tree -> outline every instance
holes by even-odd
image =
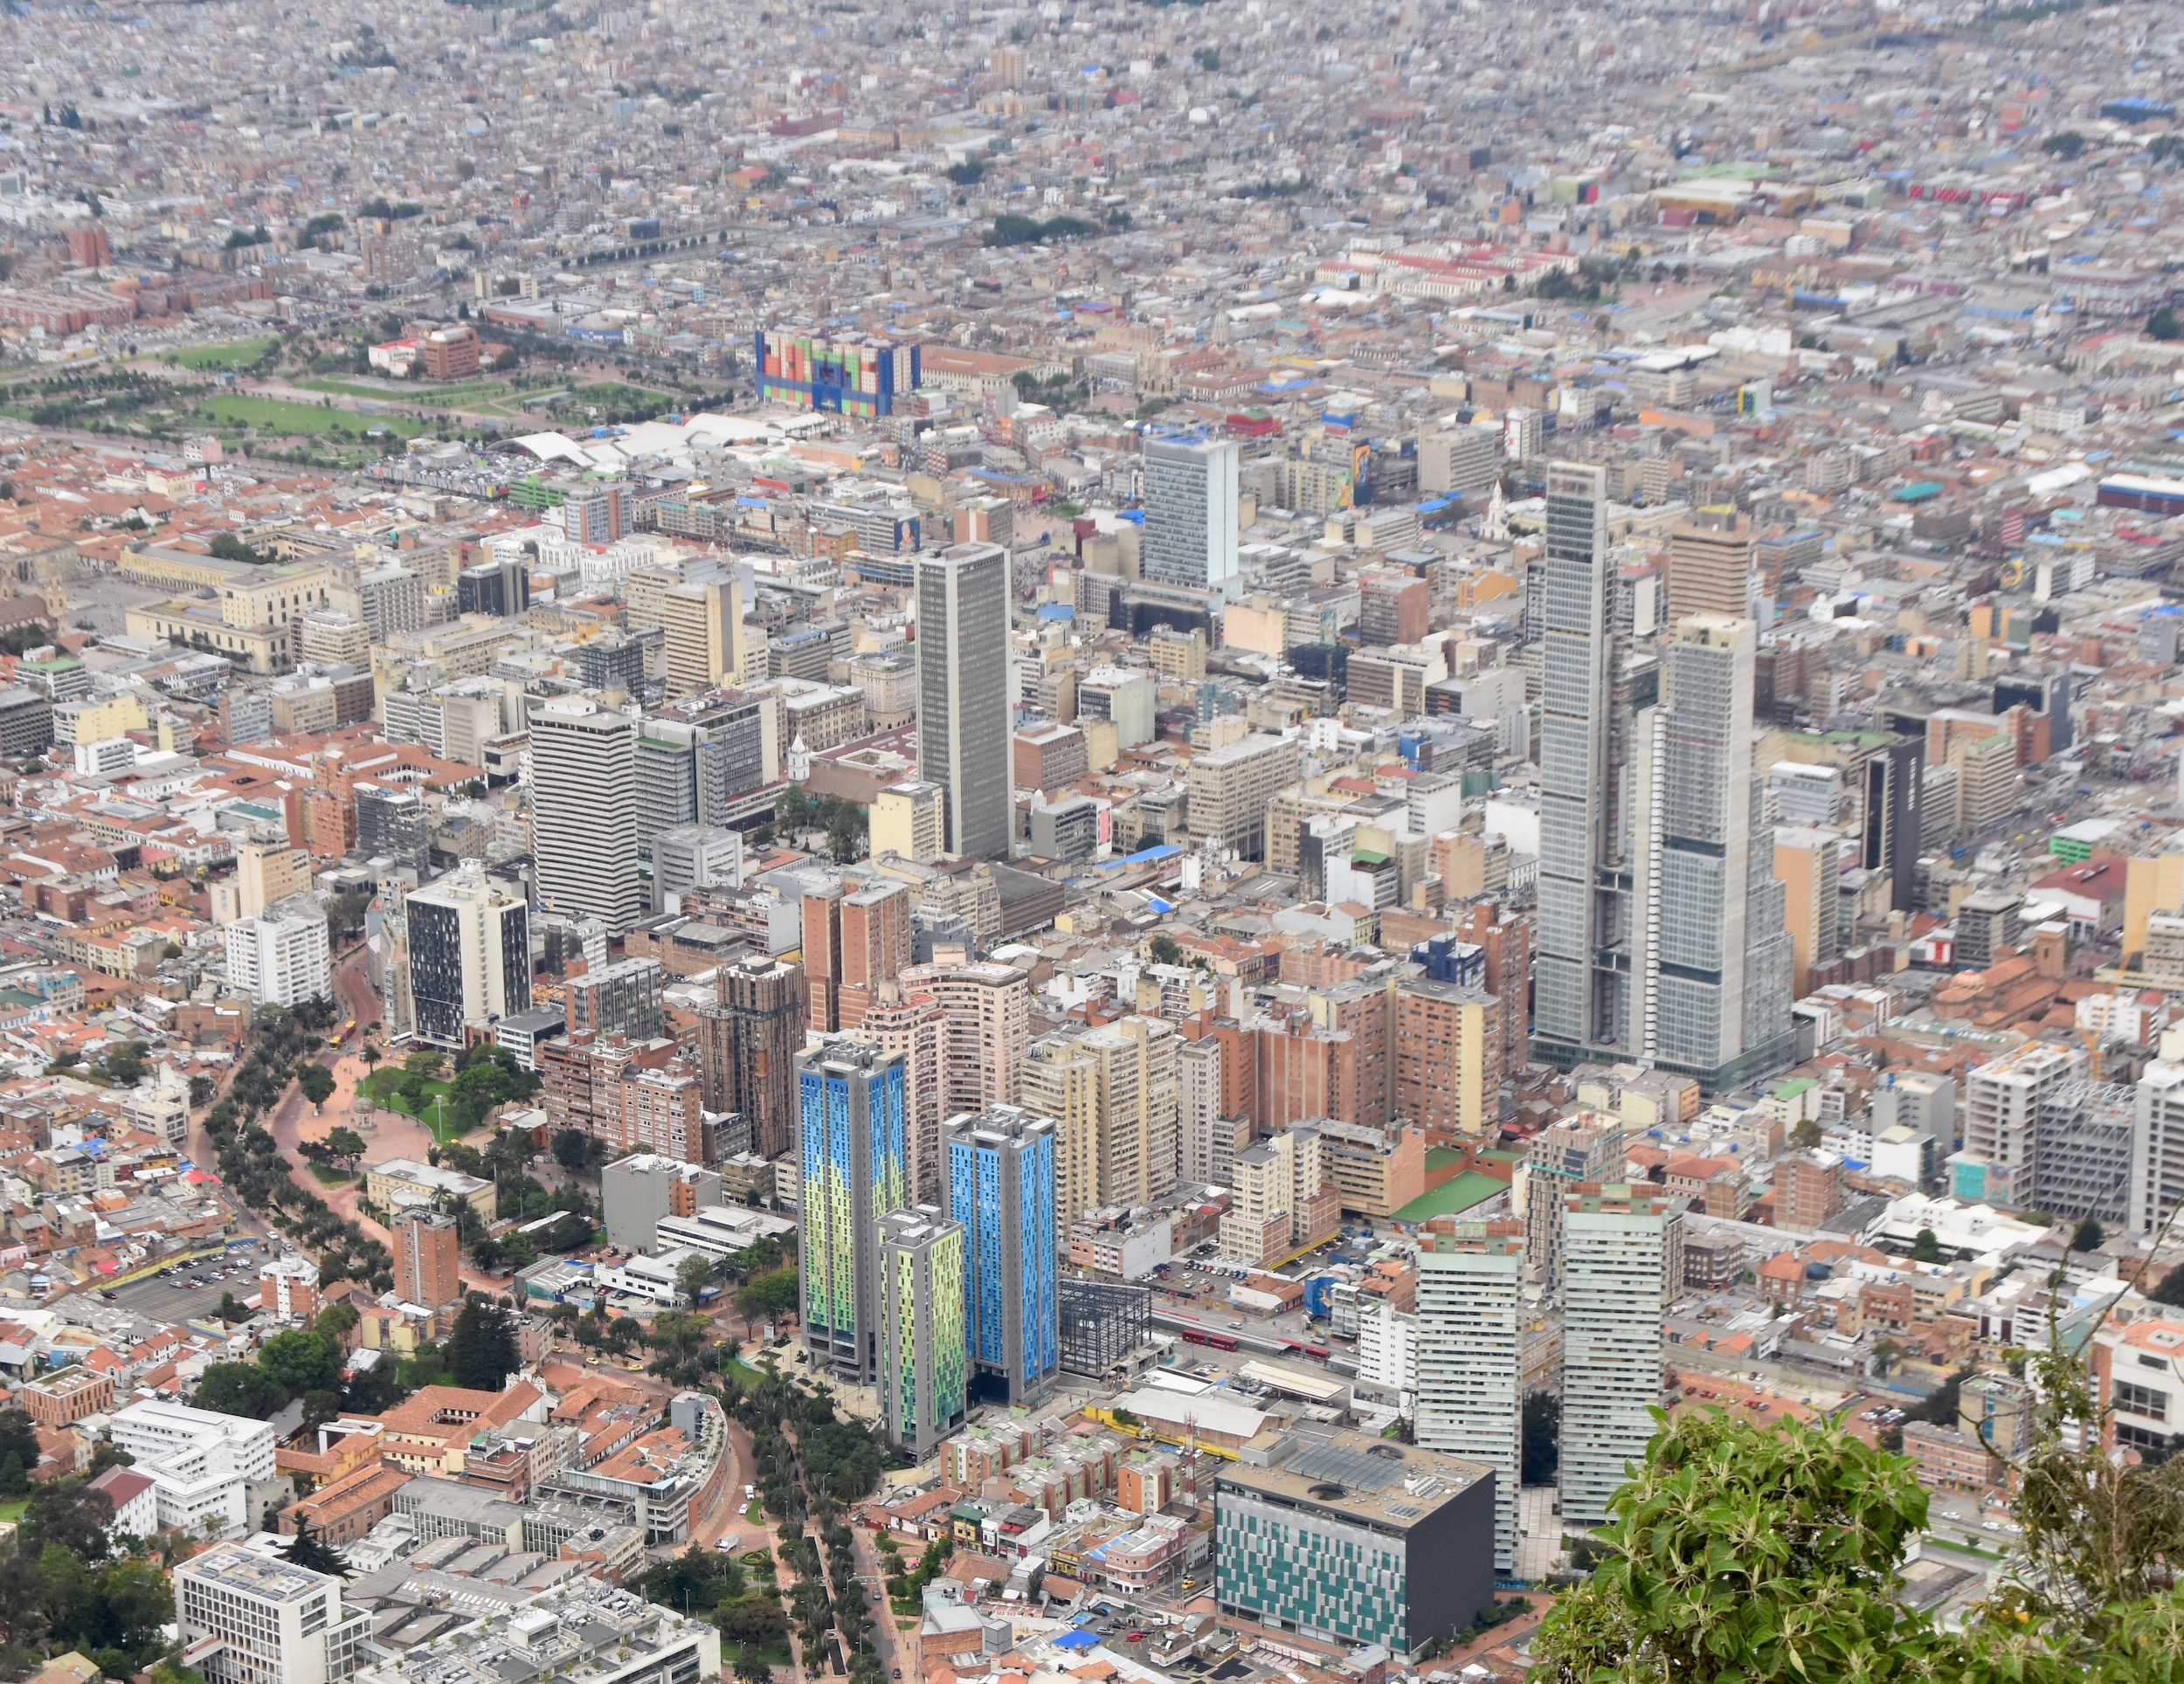
[[[1559,1470],[1559,1397],[1551,1392],[1537,1391],[1527,1394],[1523,1404],[1520,1481],[1526,1486],[1547,1486],[1555,1481]]]
[[[445,1055],[439,1052],[428,1049],[421,1049],[407,1055],[404,1061],[404,1068],[409,1073],[427,1080],[434,1079],[446,1064]]]
[[[315,1107],[321,1106],[334,1093],[336,1084],[333,1073],[324,1066],[313,1061],[303,1064],[298,1070],[298,1084],[306,1100]]]
[[[21,1522],[23,1547],[37,1551],[53,1545],[86,1562],[102,1561],[109,1550],[107,1534],[115,1518],[112,1500],[103,1492],[91,1489],[82,1478],[49,1481],[34,1487]]]
[[[301,1513],[297,1516],[297,1531],[285,1556],[290,1563],[321,1573],[343,1577],[349,1577],[349,1568],[342,1556],[312,1533],[308,1515]]]
[[[322,1144],[335,1158],[348,1160],[352,1163],[362,1156],[366,1149],[366,1143],[361,1135],[353,1128],[344,1126],[338,1126],[329,1131]]]
[[[250,1320],[252,1314],[235,1295],[232,1290],[225,1291],[218,1307],[215,1313],[218,1319],[232,1326]]]
[[[2042,1646],[2000,1625],[1951,1634],[1897,1602],[1904,1549],[1925,1526],[1928,1502],[1907,1461],[1863,1444],[1833,1418],[1808,1424],[1784,1418],[1763,1428],[1711,1409],[1666,1418],[1634,1476],[1610,1501],[1614,1521],[1592,1540],[1604,1556],[1591,1580],[1559,1598],[1534,1639],[1535,1679],[1565,1684],[1596,1679],[1677,1681],[1679,1684],[1847,1684],[1849,1680],[1991,1680],[2019,1657],[2037,1663]]]
[[[694,1304],[713,1284],[714,1270],[711,1260],[701,1254],[695,1254],[685,1259],[677,1272],[677,1287]]]
[[[514,1326],[505,1309],[475,1292],[467,1298],[447,1341],[446,1361],[453,1384],[467,1389],[497,1392],[501,1389],[508,1374],[521,1366]]]
[[[583,1131],[574,1128],[564,1128],[556,1132],[552,1138],[552,1154],[556,1163],[572,1174],[586,1168],[590,1157],[591,1140]]]
[[[2089,1215],[2079,1223],[2070,1243],[2072,1252],[2087,1253],[2098,1251],[2105,1240],[2105,1232],[2098,1221]]]
[[[1818,1148],[1821,1142],[1821,1132],[1818,1122],[1808,1118],[1800,1121],[1793,1128],[1790,1137],[1791,1145],[1797,1150],[1809,1150]]]
[[[1914,1261],[1931,1264],[1941,1262],[1941,1251],[1936,1233],[1930,1228],[1922,1228],[1916,1236],[1911,1255]]]
[[[2084,135],[2074,130],[2066,130],[2048,137],[2040,143],[2042,152],[2066,162],[2074,161],[2082,155],[2087,143]]]
[[[2184,325],[2172,307],[2164,305],[2154,312],[2148,321],[2146,330],[2148,336],[2158,341],[2172,342],[2184,336]]]
[[[760,1320],[771,1318],[796,1306],[799,1293],[797,1272],[792,1269],[782,1269],[751,1278],[736,1294],[735,1304],[737,1314],[745,1321],[747,1333],[753,1331]]]
[[[259,1354],[259,1367],[291,1397],[314,1391],[331,1391],[340,1386],[342,1355],[338,1342],[317,1332],[295,1329],[277,1334],[266,1341]]]
[[[1920,1421],[1953,1430],[1957,1425],[1962,1383],[1975,1370],[1967,1364],[1943,1382],[1934,1391],[1905,1410],[1905,1419]]]
[[[2184,1306],[2184,1266],[2171,1267],[2162,1279],[2146,1294],[2151,1302],[2173,1307]]]
[[[1151,963],[1171,966],[1182,965],[1185,956],[1182,949],[1173,938],[1164,932],[1153,935],[1148,945],[1148,956]]]
[[[799,785],[789,784],[777,799],[774,813],[777,825],[784,832],[793,832],[805,827],[814,821],[817,812],[817,805]]]
[[[281,1385],[262,1369],[251,1363],[226,1363],[207,1366],[190,1402],[196,1407],[247,1418],[265,1419],[284,1402]]]

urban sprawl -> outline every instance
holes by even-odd
[[[635,3],[164,4],[138,16],[24,0],[0,24],[0,1675],[52,1684],[693,1684],[719,1679],[991,1684],[1508,1684],[1574,1653],[1554,1629],[1656,1433],[1848,1434],[1925,1492],[1880,1588],[1920,1630],[1977,1626],[1997,1597],[2053,1591],[2019,1525],[2063,1379],[2084,1395],[2066,1453],[2151,1479],[2184,1437],[2184,17],[2173,4],[1303,7],[1291,0],[967,8]]]

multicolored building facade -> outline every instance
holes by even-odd
[[[891,1212],[879,1222],[881,1317],[880,1393],[883,1428],[889,1446],[920,1456],[964,1424],[968,1400],[968,1365],[964,1324],[964,1230],[934,1206],[922,1205]]]
[[[803,1183],[799,1256],[805,1342],[814,1370],[826,1369],[849,1384],[872,1384],[879,1370],[880,1322],[878,1253],[881,1219],[908,1203],[904,1060],[871,1043],[845,1038],[799,1055],[798,1071]]]
[[[761,328],[754,336],[754,362],[760,399],[801,410],[829,411],[867,419],[892,416],[897,400],[921,386],[921,348],[859,333],[832,336],[805,331]]]
[[[1054,1122],[1013,1107],[996,1105],[982,1112],[960,1115],[943,1126],[950,1213],[966,1235],[964,1335],[974,1374],[1005,1390],[1011,1407],[1040,1400],[1052,1389],[1060,1364],[1056,1286]]]

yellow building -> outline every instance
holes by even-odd
[[[943,850],[943,791],[937,783],[908,780],[880,790],[869,810],[869,849],[874,859],[890,851],[902,859],[929,865],[938,859]]]
[[[701,694],[719,687],[742,683],[740,593],[733,578],[675,585],[664,593],[662,603],[667,679],[671,693],[682,695]]]

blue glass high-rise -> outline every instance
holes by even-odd
[[[950,1215],[965,1230],[964,1341],[975,1375],[1006,1386],[1008,1403],[1013,1407],[1040,1399],[1050,1391],[1059,1368],[1054,1177],[1055,1127],[1053,1121],[1006,1105],[959,1115],[943,1127]]]

